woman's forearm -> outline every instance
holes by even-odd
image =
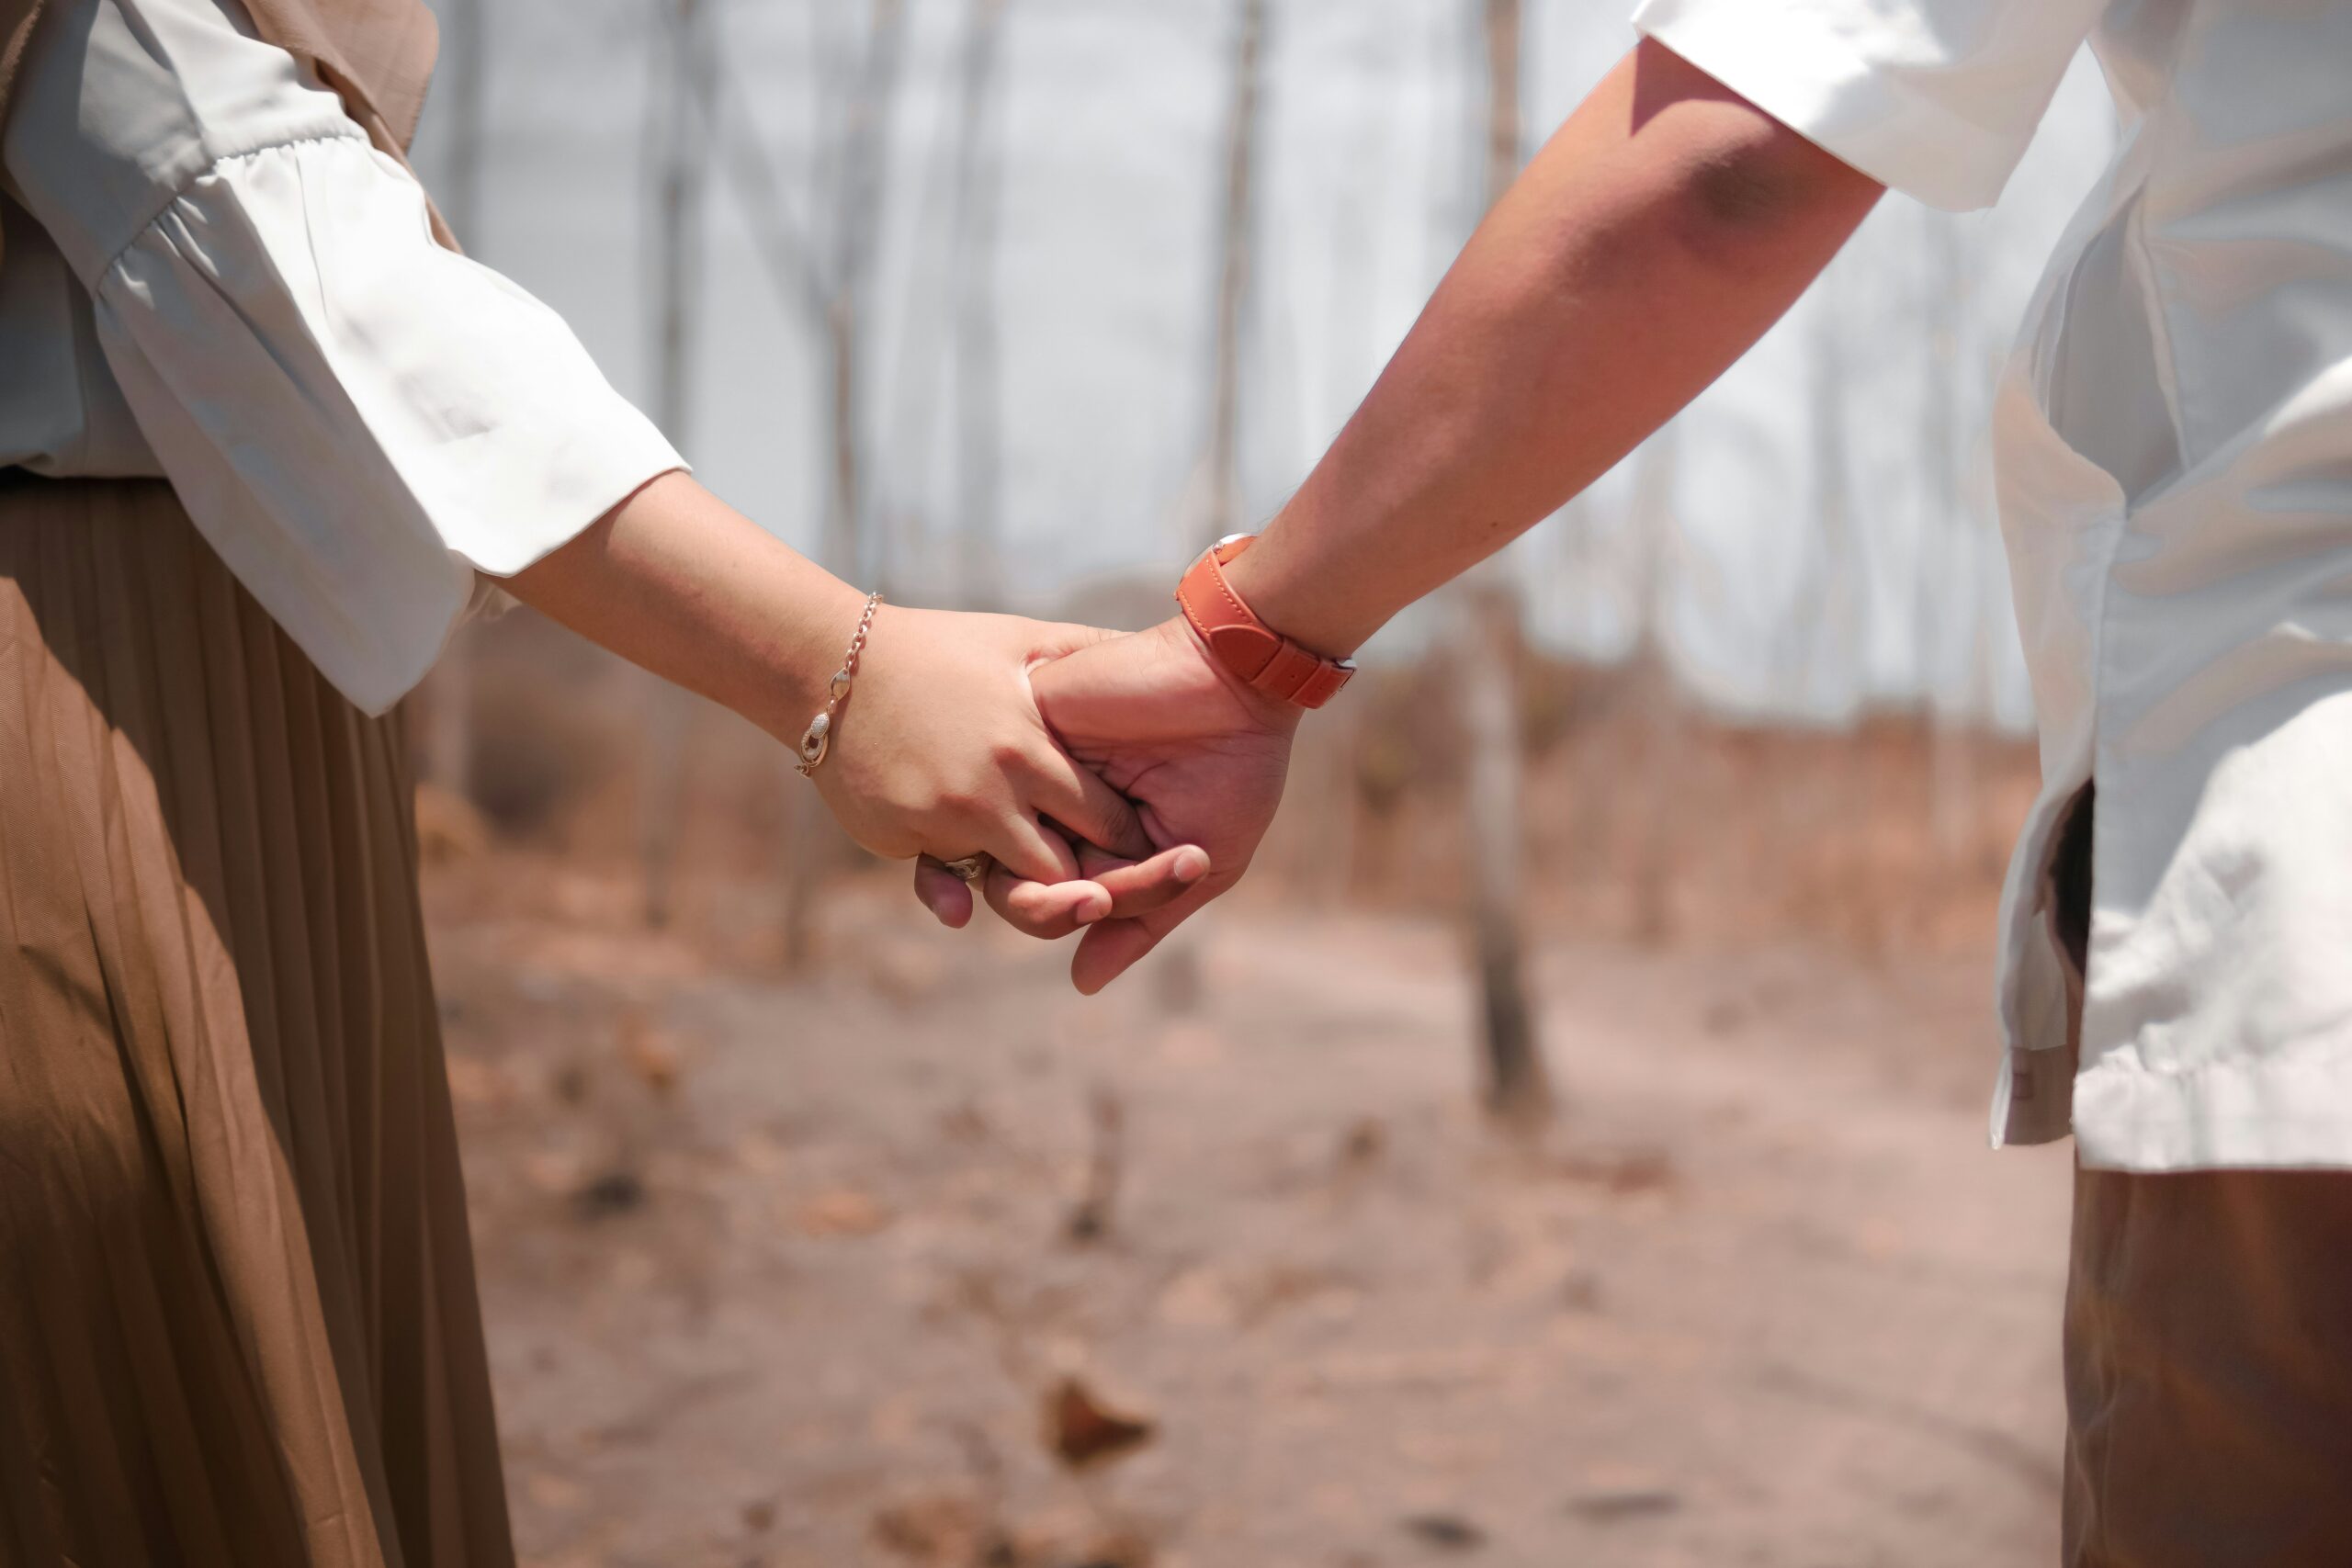
[[[1565,124],[1482,224],[1346,429],[1258,545],[1227,567],[1227,578],[1266,621],[1310,649],[1349,654],[1396,612],[1499,548],[1607,470],[1720,374],[1790,306],[1864,217],[1883,187],[1802,139],[1657,45],[1645,43],[1622,62]]]
[[[682,471],[650,480],[582,534],[505,581],[515,597],[567,626],[655,673],[729,707],[789,744],[825,704],[825,687],[858,620],[864,596],[729,507]]]
[[[884,856],[993,857],[986,897],[1021,928],[1049,936],[1111,914],[1149,909],[1178,897],[1207,870],[1206,858],[1189,845],[1156,848],[1125,799],[1061,750],[1038,712],[1028,671],[1108,634],[997,615],[960,615],[885,606],[876,615],[814,785],[854,840]],[[681,471],[655,479],[586,531],[507,581],[516,597],[612,651],[747,716],[790,747],[826,704],[828,685],[858,624],[865,597],[729,508]],[[1072,842],[1098,847],[1085,877]],[[956,885],[964,916],[970,897]]]

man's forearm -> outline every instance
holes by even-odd
[[[1487,218],[1346,429],[1259,544],[1227,569],[1231,582],[1268,623],[1319,652],[1349,654],[1398,610],[1502,547],[1607,470],[1726,368],[1791,305],[1865,216],[1883,187],[1790,131],[1657,45],[1645,43],[1618,66],[1566,122]]]

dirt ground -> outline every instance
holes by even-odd
[[[818,973],[787,983],[732,942],[723,899],[699,935],[643,933],[625,886],[503,852],[435,872],[429,892],[518,1533],[527,1562],[852,1568],[1402,1568],[1410,1564],[1990,1564],[2053,1556],[2061,1419],[2055,1352],[2069,1174],[2062,1150],[1985,1152],[1988,967],[1982,953],[1862,963],[1814,952],[1659,953],[1566,939],[1544,944],[1535,973],[1562,1117],[1532,1145],[1497,1135],[1475,1115],[1466,986],[1445,927],[1407,916],[1317,916],[1260,904],[1214,910],[1187,949],[1090,1002],[1067,990],[1062,954],[989,928],[958,936],[926,927],[894,878],[854,878],[831,894]],[[1063,1436],[1114,1450],[1076,1469],[1047,1445],[1047,1394],[1072,1386],[1098,1406]]]

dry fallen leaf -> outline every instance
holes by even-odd
[[[1571,1513],[1595,1522],[1609,1523],[1668,1515],[1681,1508],[1681,1495],[1667,1486],[1589,1492],[1571,1499],[1566,1506]]]
[[[681,1066],[678,1052],[662,1032],[654,1025],[641,1008],[631,1007],[622,1014],[618,1027],[620,1055],[630,1072],[658,1096],[666,1097],[675,1089],[680,1075]]]
[[[1118,1412],[1105,1405],[1076,1375],[1064,1376],[1046,1394],[1045,1402],[1046,1439],[1049,1449],[1067,1464],[1079,1469],[1123,1457],[1152,1440],[1157,1425],[1147,1416]]]
[[[1377,1117],[1364,1116],[1351,1122],[1342,1137],[1340,1146],[1340,1164],[1344,1168],[1368,1166],[1379,1162],[1388,1150],[1388,1134],[1385,1123]]]
[[[815,1237],[871,1235],[889,1226],[894,1217],[888,1209],[874,1197],[854,1189],[841,1188],[820,1193],[801,1205],[796,1213],[796,1224],[805,1234]]]
[[[1472,1520],[1458,1515],[1444,1513],[1432,1513],[1410,1517],[1400,1521],[1401,1528],[1425,1544],[1441,1551],[1464,1552],[1477,1550],[1487,1542],[1487,1532]]]
[[[645,1203],[650,1194],[641,1176],[628,1168],[615,1168],[602,1173],[576,1190],[572,1200],[575,1211],[582,1219],[600,1219],[633,1211]]]
[[[1571,1154],[1560,1156],[1553,1165],[1556,1175],[1572,1182],[1598,1186],[1613,1195],[1625,1196],[1670,1191],[1679,1185],[1679,1174],[1671,1157],[1661,1150],[1636,1150],[1628,1152],[1599,1154]]]

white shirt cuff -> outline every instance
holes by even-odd
[[[1862,0],[1644,0],[1633,18],[1634,28],[1838,158],[1885,185],[1936,208],[1957,211],[1991,206],[2022,156],[2068,62],[2096,16],[2075,0],[1919,0],[1912,6],[1874,4]]]
[[[340,690],[369,712],[387,708],[420,679],[475,597],[475,572],[508,576],[566,542],[654,476],[685,465],[650,422],[612,389],[562,320],[517,286],[431,241],[422,192],[406,172],[355,136],[280,144],[220,161],[187,186],[103,273],[95,295],[100,340],[127,399],[198,526],[248,589]]]

